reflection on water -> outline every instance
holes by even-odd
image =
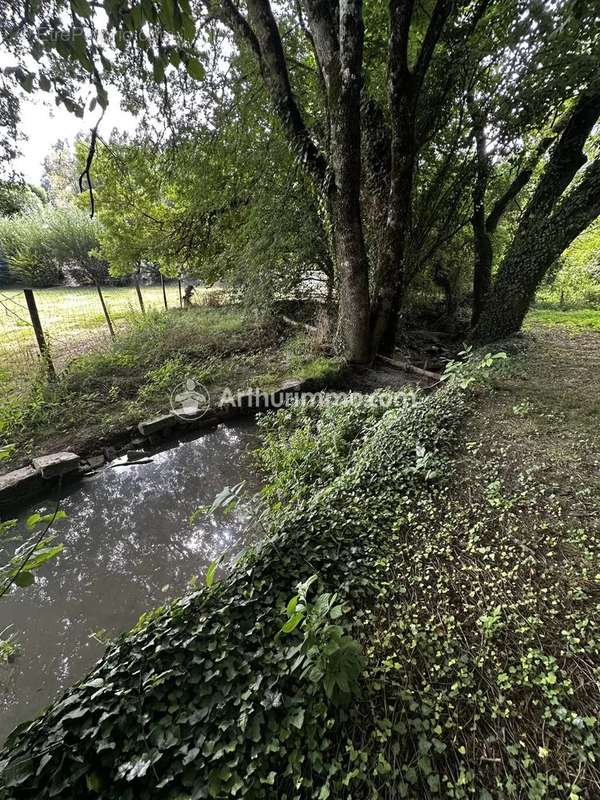
[[[190,526],[189,517],[199,505],[210,503],[223,487],[244,480],[251,491],[258,487],[246,451],[255,443],[254,423],[247,421],[232,427],[221,426],[199,438],[153,456],[153,462],[136,466],[107,468],[71,488],[61,504],[69,518],[55,524],[57,539],[65,544],[64,553],[39,571],[36,585],[13,591],[0,602],[0,631],[11,622],[23,651],[14,664],[0,668],[0,742],[19,723],[36,715],[65,687],[80,679],[103,653],[104,646],[91,634],[104,629],[110,637],[131,627],[142,613],[183,592],[189,579],[196,575],[203,579],[208,564],[239,539],[246,523],[241,509],[222,521],[203,517]],[[34,511],[47,512],[53,509],[52,500],[34,505],[21,515],[21,521]]]

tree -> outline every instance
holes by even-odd
[[[46,192],[49,202],[56,206],[64,207],[73,203],[74,199],[79,193],[78,178],[81,171],[77,169],[78,165],[76,161],[74,146],[66,140],[58,140],[53,146],[43,162],[44,171],[41,183]],[[76,143],[82,138],[77,136]]]
[[[553,263],[567,248],[600,214],[600,154],[588,167],[584,147],[600,115],[600,86],[594,86],[581,92],[562,133],[556,142],[533,193],[522,215],[513,239],[499,267],[493,287],[489,293],[474,331],[474,338],[484,341],[500,338],[519,330],[537,289]]]
[[[95,256],[93,251],[98,247],[98,236],[99,224],[97,220],[91,220],[86,213],[73,209],[59,209],[45,207],[26,214],[0,219],[0,250],[9,265],[12,275],[22,282],[32,286],[51,286],[61,282],[70,273],[76,281],[95,282],[106,276],[108,266]]]
[[[520,179],[505,209],[509,209],[545,158],[542,143],[550,117],[582,92],[597,71],[598,27],[594,7],[568,0],[544,4],[536,0],[400,0],[338,0],[329,4],[321,0],[221,2],[214,0],[149,2],[129,7],[104,0],[101,4],[108,18],[107,35],[103,37],[94,23],[94,8],[85,1],[54,0],[53,10],[68,10],[71,23],[42,7],[35,10],[19,0],[1,24],[13,47],[42,53],[38,72],[19,66],[13,74],[23,88],[49,87],[66,106],[79,110],[78,87],[91,78],[100,106],[106,103],[105,81],[117,81],[127,87],[138,77],[152,95],[169,98],[175,73],[207,84],[205,105],[197,110],[196,127],[209,129],[229,92],[227,69],[240,57],[259,78],[272,106],[261,113],[264,129],[273,130],[273,114],[292,154],[312,184],[325,231],[331,231],[330,253],[335,269],[340,334],[349,360],[366,363],[379,351],[393,348],[396,324],[412,281],[452,244],[466,224],[466,197],[475,202],[476,291],[474,319],[489,336],[490,282],[490,246],[495,232],[484,206],[498,186],[496,165],[512,168],[522,155]],[[180,120],[165,101],[165,118],[169,127]],[[579,195],[559,194],[575,210]],[[503,283],[500,274],[492,292],[500,298]],[[549,251],[533,271],[539,278]],[[511,315],[505,297],[497,308]],[[524,230],[518,229],[514,243],[524,241]],[[504,328],[518,325],[519,311]],[[581,213],[572,233],[588,218]],[[494,153],[488,152],[486,137],[495,143]],[[553,251],[566,240],[554,237]],[[144,93],[131,103],[142,104]],[[519,293],[530,299],[530,288]],[[432,221],[431,207],[439,209]]]

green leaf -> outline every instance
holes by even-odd
[[[35,581],[34,575],[28,571],[23,571],[15,576],[13,583],[17,586],[23,588],[25,588],[33,584]]]
[[[185,40],[192,42],[196,33],[196,28],[195,23],[193,17],[189,14],[186,13],[183,15],[181,32]]]
[[[103,782],[100,776],[96,773],[91,773],[86,776],[86,782],[88,790],[100,794],[103,788]]]
[[[303,725],[305,712],[303,708],[298,708],[291,714],[289,720],[292,725],[298,729],[301,729]]]
[[[38,524],[46,524],[54,520],[55,522],[61,519],[67,519],[67,514],[62,510],[58,510],[56,514],[52,513],[41,515],[37,512],[27,518],[26,523],[27,528],[32,529]]]
[[[288,616],[292,616],[294,613],[296,609],[297,604],[299,600],[299,595],[295,595],[295,596],[291,598],[287,606],[287,610]]]
[[[213,584],[216,570],[218,566],[219,560],[214,560],[209,566],[206,575],[206,585],[210,588]]]
[[[90,5],[87,0],[71,0],[71,6],[73,11],[80,16],[87,18],[91,17],[92,13],[92,9]]]
[[[186,64],[186,68],[189,75],[196,80],[200,81],[204,79],[206,74],[205,68],[199,60],[195,58],[189,58]]]
[[[289,633],[293,631],[303,619],[303,613],[296,612],[281,628],[281,633]]]
[[[51,547],[44,547],[37,549],[34,553],[28,560],[26,564],[26,569],[31,571],[32,570],[37,569],[48,561],[60,554],[64,548],[62,544]]]

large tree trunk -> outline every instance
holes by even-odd
[[[415,132],[415,115],[418,84],[408,65],[408,42],[414,3],[409,0],[390,0],[391,33],[389,47],[389,101],[391,113],[391,162],[387,224],[376,270],[371,317],[371,345],[373,353],[390,351],[395,339],[396,320],[401,303],[403,280],[403,260],[411,223],[412,191],[416,155]]]
[[[493,251],[491,238],[487,228],[486,219],[485,201],[490,171],[490,161],[487,151],[487,141],[485,131],[485,119],[474,106],[474,102],[471,98],[471,113],[473,118],[476,149],[477,172],[473,192],[473,210],[472,225],[474,237],[474,246],[475,256],[473,280],[473,297],[471,325],[475,326],[479,319],[486,299],[491,289],[492,278]]]
[[[365,363],[369,360],[369,266],[363,233],[360,200],[361,174],[361,141],[360,108],[363,36],[362,0],[341,0],[339,16],[339,69],[331,71],[329,85],[331,120],[331,143],[334,184],[332,188],[333,219],[339,280],[340,307],[339,311],[340,329],[345,345],[347,358],[352,362]]]
[[[516,237],[500,268],[496,284],[474,333],[474,340],[484,342],[499,339],[516,332],[520,329],[537,289],[549,268],[579,234],[583,232],[600,214],[600,156],[586,170],[580,183],[564,197],[550,218],[540,219],[534,231],[529,225],[526,232]]]
[[[410,30],[415,0],[390,0],[390,25],[388,94],[391,117],[391,159],[389,203],[386,231],[376,270],[371,318],[371,346],[373,355],[379,352],[391,352],[395,344],[397,323],[402,304],[405,285],[405,262],[412,226],[412,193],[418,149],[423,132],[417,132],[417,109],[418,101],[433,54],[453,7],[453,0],[436,0],[422,45],[413,68],[409,67],[409,50]]]
[[[597,206],[600,189],[598,178],[599,164],[598,159],[586,170],[580,183],[563,197],[564,193],[586,161],[584,146],[600,114],[600,91],[584,91],[580,96],[562,134],[557,142],[533,195],[524,212],[514,239],[499,268],[493,290],[488,296],[478,323],[473,331],[472,338],[477,341],[487,341],[504,337],[519,330],[540,283],[550,266],[566,248],[600,213]]]
[[[332,177],[327,187],[332,213],[333,231],[339,290],[339,332],[344,343],[346,356],[352,363],[367,363],[370,357],[369,338],[370,303],[369,294],[369,265],[363,230],[360,199],[361,179],[361,115],[360,111],[362,76],[363,36],[362,0],[342,0],[339,4],[339,17],[325,4],[316,0],[308,0],[305,5],[309,25],[327,94],[330,123],[330,138]]]

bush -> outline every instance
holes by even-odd
[[[94,250],[97,246],[98,223],[81,211],[73,209],[40,208],[27,214],[0,219],[0,252],[8,263],[12,274],[18,280],[31,286],[44,287],[58,284],[69,274],[78,282],[87,283],[103,279],[107,274],[107,266],[95,257]]]

